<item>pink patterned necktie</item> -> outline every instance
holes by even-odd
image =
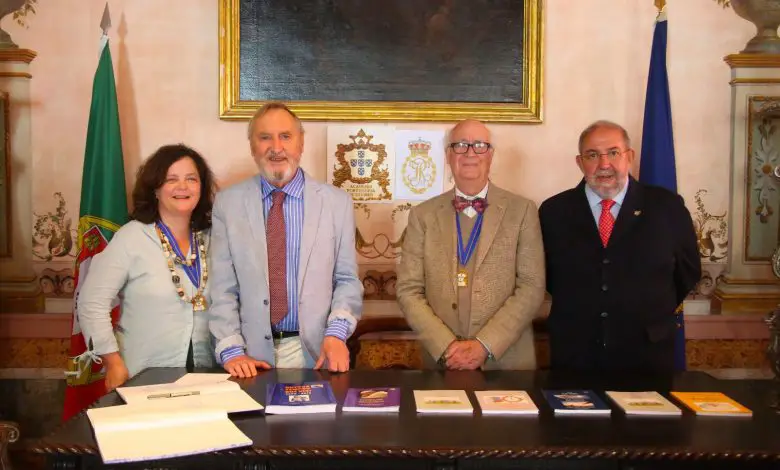
[[[615,201],[608,199],[601,200],[602,209],[599,220],[599,226],[598,224],[599,234],[603,245],[605,248],[608,244],[609,239],[615,223],[615,220],[610,210],[615,203]]]
[[[276,325],[287,315],[288,309],[286,261],[286,228],[283,210],[283,204],[286,194],[280,190],[275,190],[272,194],[272,205],[269,211],[266,227],[270,300],[271,324]]]

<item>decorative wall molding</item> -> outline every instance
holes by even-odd
[[[45,267],[39,276],[39,281],[41,289],[45,297],[50,298],[57,298],[72,299],[74,294],[75,286],[74,272],[72,268],[66,268],[57,270]]]
[[[67,202],[60,191],[52,193],[57,205],[53,210],[42,214],[33,213],[34,218],[33,235],[33,258],[50,262],[56,258],[75,258],[77,233],[72,226],[72,220],[68,213]]]
[[[383,300],[396,301],[396,284],[397,276],[394,271],[388,271],[368,270],[363,277],[362,281],[364,288],[364,299],[369,300]]]
[[[728,254],[728,237],[727,210],[720,215],[715,215],[708,212],[703,201],[703,196],[709,192],[705,189],[700,189],[695,193],[696,211],[693,215],[695,231],[697,235],[699,254],[703,261],[716,262],[725,260]]]

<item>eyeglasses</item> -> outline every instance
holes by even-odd
[[[472,143],[466,142],[460,141],[462,142],[455,142],[448,144],[455,154],[464,154],[468,153],[469,147],[473,149],[474,153],[479,155],[488,152],[492,147],[490,143],[480,141],[476,141]]]
[[[600,153],[595,151],[589,151],[579,156],[583,159],[590,162],[598,160],[602,155],[606,155],[609,161],[613,161],[620,157],[624,153],[628,150],[622,150],[615,148],[613,148],[604,153]]]

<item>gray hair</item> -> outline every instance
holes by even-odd
[[[270,111],[277,110],[282,110],[287,112],[295,120],[302,135],[304,132],[302,122],[299,118],[288,106],[281,102],[268,102],[258,109],[252,117],[249,122],[247,130],[247,135],[250,140],[251,138],[254,124],[257,119],[261,118]]]
[[[598,120],[589,125],[580,135],[578,143],[578,151],[582,153],[585,140],[595,131],[601,129],[611,129],[620,131],[626,148],[631,148],[631,141],[625,128],[617,123],[607,120]]]

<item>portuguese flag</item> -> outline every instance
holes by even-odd
[[[78,253],[75,264],[75,276],[76,281],[70,352],[66,374],[67,384],[63,414],[63,421],[84,409],[105,394],[104,377],[101,364],[97,363],[92,355],[86,353],[88,348],[80,329],[76,312],[80,287],[88,272],[92,257],[104,249],[116,231],[127,221],[128,215],[119,119],[112,60],[107,36],[104,28],[100,56],[94,79],[84,158],[78,229]],[[114,326],[119,316],[119,304],[117,300],[111,313]],[[102,23],[106,23],[107,9]]]

